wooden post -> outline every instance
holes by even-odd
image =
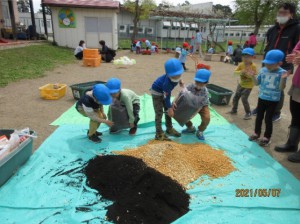
[[[37,39],[36,30],[35,18],[33,4],[32,0],[29,0],[30,8],[31,17],[33,30],[33,36],[35,40]]]
[[[13,34],[13,38],[14,40],[18,39],[16,37],[16,28],[15,15],[14,10],[13,1],[8,1],[9,10],[11,21],[12,30]]]
[[[42,4],[42,9],[43,17],[44,29],[47,40],[48,40],[48,36],[47,23],[46,17],[45,8],[44,4]]]

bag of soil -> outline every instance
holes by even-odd
[[[190,120],[200,111],[202,106],[201,103],[200,97],[197,96],[190,92],[185,89],[186,90],[181,91],[176,101],[176,105],[177,105],[176,109],[174,111],[174,117],[173,117],[179,124],[179,125],[183,126]]]
[[[121,105],[120,101],[115,100],[110,106],[110,116],[112,120],[113,123],[114,121],[114,125],[110,128],[113,130],[118,130],[130,128],[129,119],[129,118],[126,107],[123,105]]]

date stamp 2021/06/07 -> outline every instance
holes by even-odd
[[[236,189],[235,192],[235,196],[238,197],[280,197],[281,189],[274,188],[270,189],[264,188],[266,189],[260,188],[256,189]]]

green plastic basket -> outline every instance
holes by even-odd
[[[219,105],[228,105],[230,101],[231,97],[233,93],[233,91],[227,89],[213,84],[208,84],[207,87],[208,90],[210,95],[210,101],[212,104]]]
[[[97,84],[104,84],[107,82],[99,81],[93,81],[89,82],[76,84],[71,85],[70,88],[71,88],[74,99],[79,100],[81,96],[82,96],[88,91],[92,90],[93,86]]]

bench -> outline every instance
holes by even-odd
[[[205,54],[204,59],[206,61],[211,61],[215,58],[218,58],[219,56],[219,61],[223,62],[225,57],[225,55],[223,54]]]

